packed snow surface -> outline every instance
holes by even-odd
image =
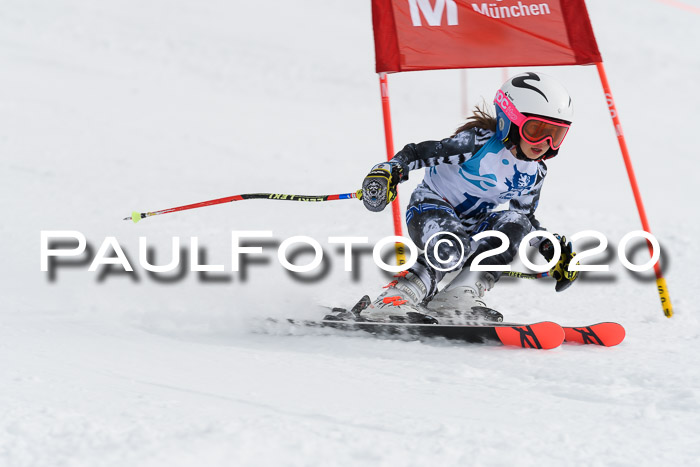
[[[447,465],[691,465],[700,459],[700,333],[697,300],[700,223],[695,202],[700,166],[695,141],[700,94],[694,91],[700,70],[700,2],[590,0],[588,8],[621,118],[652,230],[661,243],[663,265],[675,311],[672,320],[663,316],[652,271],[634,274],[621,265],[617,252],[620,239],[641,225],[595,67],[533,68],[559,78],[572,93],[577,118],[559,156],[552,160],[537,216],[550,231],[569,235],[595,229],[609,238],[607,251],[590,261],[610,265],[610,272],[587,274],[568,291],[555,295],[551,281],[502,280],[486,299],[512,322],[552,320],[568,326],[615,320],[626,327],[627,339],[616,348],[570,345],[547,351],[433,341],[405,342],[318,332],[260,331],[263,317],[314,318],[322,313],[320,305],[350,305],[365,293],[375,296],[390,277],[373,264],[370,246],[394,232],[390,213],[372,214],[355,200],[309,203],[252,200],[165,215],[134,223],[121,221],[133,211],[152,211],[245,192],[332,194],[355,191],[370,168],[386,158],[368,1],[164,1],[4,0],[0,15],[0,140],[2,266],[0,321],[0,466]],[[465,108],[491,99],[502,80],[502,69],[400,73],[389,77],[396,150],[408,143],[446,137],[465,120]],[[293,276],[278,263],[277,245],[299,234],[319,240],[327,261],[315,271]],[[57,258],[44,273],[40,263],[41,231],[80,231],[89,247],[81,256]],[[250,241],[264,250],[244,264],[244,273],[232,272],[232,231],[272,231],[272,237]],[[164,265],[173,257],[173,237],[183,254],[179,268],[169,273],[149,273],[139,262],[139,237],[146,237],[152,263]],[[118,264],[88,268],[104,242],[121,247],[135,271],[126,273]],[[344,271],[343,246],[327,242],[337,236],[370,238],[365,248],[357,246],[353,273]],[[625,252],[638,265],[649,259],[639,238]],[[417,172],[400,188],[403,207],[422,175]],[[313,255],[304,249],[293,256],[296,264],[308,263]],[[194,261],[223,270],[192,272]],[[589,238],[575,242],[578,250],[596,245]]]

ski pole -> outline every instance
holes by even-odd
[[[153,216],[171,213],[231,202],[252,199],[263,199],[276,200],[297,201],[316,202],[349,199],[361,199],[361,190],[343,194],[321,195],[297,195],[270,193],[258,193],[242,194],[200,202],[161,210],[152,212],[141,212],[133,211],[131,215],[122,219],[127,221],[130,220],[136,223],[142,219]]]

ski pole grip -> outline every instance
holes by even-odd
[[[666,283],[665,278],[661,277],[656,280],[659,295],[663,310],[666,317],[671,318],[673,315],[673,309],[667,287]]]

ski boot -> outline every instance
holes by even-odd
[[[418,323],[423,324],[438,324],[437,319],[429,315],[427,310],[420,305],[427,294],[427,288],[423,281],[413,272],[406,270],[396,275],[394,280],[385,287],[385,291],[367,307],[362,315],[364,319],[371,321],[388,322]]]
[[[453,281],[437,294],[426,304],[426,308],[436,314],[438,318],[445,318],[456,324],[477,321],[503,322],[503,315],[499,312],[488,307],[483,299],[485,292],[493,288],[496,279],[493,273],[480,271],[471,271],[466,267],[455,277]]]
[[[399,305],[387,312],[377,312],[372,305],[372,302],[368,295],[365,295],[349,310],[339,307],[334,307],[331,312],[323,318],[326,321],[349,322],[404,322],[426,324],[436,324],[437,320],[419,311],[415,311],[404,305]],[[362,316],[361,312],[369,308],[369,312]]]

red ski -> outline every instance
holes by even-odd
[[[565,334],[565,341],[570,342],[575,342],[583,344],[591,344],[609,347],[620,344],[625,339],[625,330],[623,326],[617,323],[611,322],[604,322],[588,326],[572,327],[563,327]]]
[[[489,323],[485,322],[470,324],[430,324],[391,322],[326,320],[315,321],[287,319],[287,322],[297,326],[316,327],[329,327],[346,331],[362,331],[377,336],[402,339],[439,338],[474,343],[496,342],[508,346],[538,349],[552,349],[560,346],[564,340],[564,332],[561,326],[552,322],[542,322],[527,324],[499,323]]]
[[[459,324],[448,322],[441,323],[427,311],[423,313],[411,312],[407,313],[407,318],[413,321],[373,321],[364,319],[361,313],[371,305],[370,297],[366,295],[349,311],[345,308],[327,307],[333,312],[320,321],[300,321],[289,319],[288,322],[296,325],[309,326],[331,327],[344,330],[358,330],[379,336],[402,337],[414,338],[419,337],[451,339],[474,343],[492,341],[499,342],[504,345],[540,349],[552,349],[558,347],[565,341],[611,346],[619,344],[624,338],[625,332],[623,327],[616,323],[601,323],[590,326],[564,328],[556,323],[547,321],[528,324],[504,323],[502,314],[495,310],[484,307],[472,307],[472,311],[475,315],[475,322]]]
[[[565,334],[561,326],[555,323],[546,321],[532,324],[520,325],[505,325],[493,327],[499,339],[504,345],[515,346],[519,346],[525,348],[552,349],[560,346],[565,338]]]

